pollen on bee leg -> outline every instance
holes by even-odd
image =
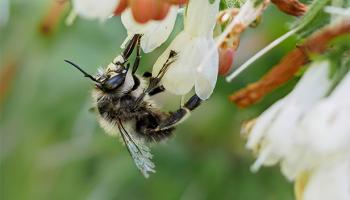
[[[115,70],[113,71],[117,70],[117,68],[115,64],[114,63],[110,63],[111,64],[108,64],[107,69],[108,71],[112,71]]]
[[[113,61],[114,64],[121,63],[123,63],[125,60],[123,56],[122,55],[118,55]]]

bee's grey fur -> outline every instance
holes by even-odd
[[[106,132],[112,135],[120,135],[139,169],[147,177],[149,172],[154,172],[154,166],[150,159],[152,157],[145,143],[150,142],[157,142],[169,137],[172,133],[176,125],[182,121],[189,115],[190,111],[196,108],[200,104],[201,100],[195,95],[186,103],[184,107],[174,112],[163,112],[159,110],[151,100],[151,95],[164,91],[164,88],[159,84],[168,67],[174,60],[176,56],[175,52],[171,51],[169,58],[156,77],[149,77],[149,73],[147,73],[147,78],[139,76],[135,74],[140,60],[140,36],[135,35],[124,52],[110,63],[106,69],[100,70],[95,78],[102,83],[96,86],[92,93],[93,101],[93,105],[97,111],[97,117],[100,124]],[[122,77],[123,83],[114,88],[105,89],[103,83],[116,77],[117,76]],[[136,46],[137,50],[136,60],[132,69],[129,69],[128,57],[129,57],[133,48],[132,46]],[[123,75],[126,69],[127,73]]]

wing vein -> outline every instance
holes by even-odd
[[[133,159],[135,164],[137,167],[146,178],[148,178],[150,172],[154,173],[155,172],[154,168],[155,166],[153,162],[151,161],[152,157],[152,155],[148,146],[146,146],[143,140],[138,138],[133,137],[132,135],[128,133],[128,132],[123,125],[122,121],[119,118],[117,121],[117,125],[121,136],[123,141],[125,144],[129,153]]]

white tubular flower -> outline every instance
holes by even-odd
[[[208,52],[215,48],[215,43],[213,37],[213,30],[216,23],[216,18],[219,8],[219,0],[214,1],[211,5],[208,0],[190,0],[186,12],[184,23],[184,30],[180,33],[177,36],[156,62],[153,68],[153,75],[157,75],[160,70],[167,59],[171,50],[177,52],[178,56],[176,60],[169,68],[162,80],[164,87],[169,91],[177,95],[183,95],[187,93],[195,86],[195,92],[203,100],[209,98],[215,86],[217,80],[219,59],[217,50],[206,63],[199,68],[202,60],[204,59]]]
[[[121,16],[121,19],[124,26],[127,30],[128,36],[124,43],[123,43],[122,47],[125,46],[126,42],[136,34],[142,34],[141,42],[141,46],[144,52],[148,53],[152,51],[158,47],[166,41],[171,33],[175,24],[176,19],[177,15],[178,6],[172,6],[169,11],[165,19],[158,21],[152,20],[144,24],[141,24],[135,21],[132,14],[130,9],[126,9]]]
[[[75,13],[84,18],[89,19],[98,19],[102,21],[106,20],[106,19],[112,15],[114,11],[117,7],[119,3],[119,0],[98,0],[100,1],[94,0],[73,0],[73,9]]]
[[[350,72],[347,73],[342,80],[328,97],[325,97],[332,86],[332,82],[329,78],[330,63],[327,61],[313,63],[304,75],[295,88],[290,94],[275,104],[260,116],[252,128],[248,140],[247,147],[254,150],[257,150],[258,158],[252,168],[256,170],[262,165],[272,165],[279,162],[283,173],[289,180],[296,180],[297,186],[300,180],[296,177],[303,178],[307,174],[307,181],[303,183],[303,188],[298,195],[299,198],[305,200],[327,200],[331,199],[344,200],[350,200],[350,120]]]
[[[300,119],[310,107],[326,95],[331,86],[331,82],[329,79],[329,61],[324,61],[320,63],[314,63],[302,78],[291,93],[269,109],[262,115],[258,118],[256,123],[252,130],[247,144],[247,148],[254,149],[258,148],[258,158],[252,167],[254,171],[258,170],[261,165],[271,165],[275,164],[279,161],[283,161],[284,158],[290,156],[298,152],[293,148],[295,143],[295,135]],[[290,166],[285,167],[282,162],[282,170],[289,179],[293,179],[295,176],[294,170],[287,168]]]
[[[350,126],[349,122],[350,116],[350,72],[349,72],[328,98],[323,99],[310,109],[300,121],[297,132],[295,134],[296,142],[297,146],[294,148],[298,149],[299,153],[293,157],[286,157],[287,166],[294,171],[294,175],[304,170],[313,168],[321,163],[326,163],[338,159],[342,159],[346,158],[349,159],[348,153],[350,152]]]

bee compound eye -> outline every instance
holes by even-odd
[[[103,84],[103,88],[107,90],[113,90],[119,87],[124,83],[125,79],[125,75],[124,74],[121,74],[114,76],[109,79]]]

